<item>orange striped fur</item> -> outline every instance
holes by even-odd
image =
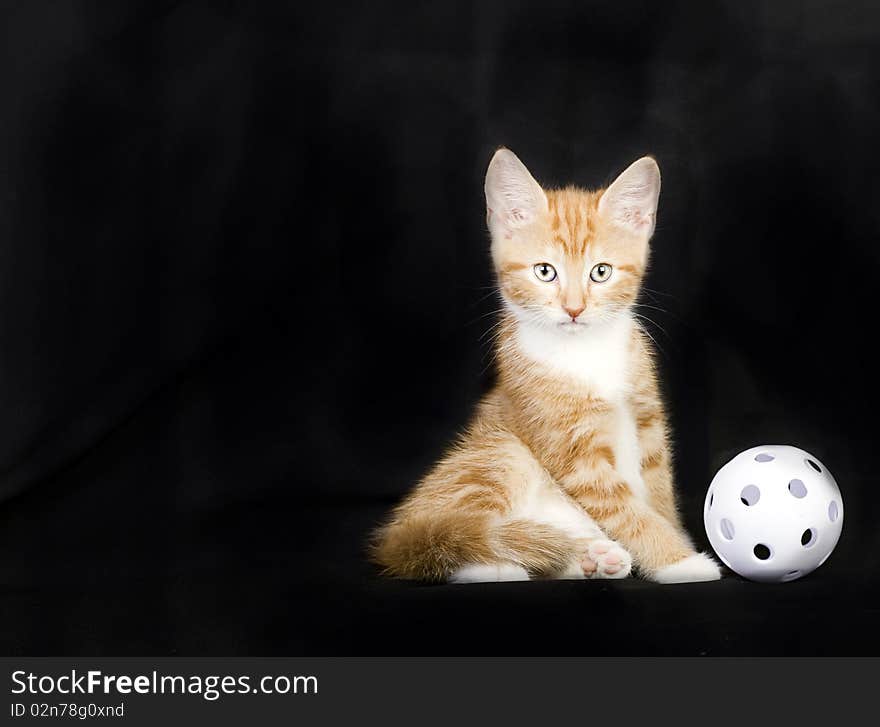
[[[631,315],[648,260],[648,243],[653,231],[660,180],[655,161],[645,158],[631,165],[607,190],[587,191],[573,187],[544,191],[512,153],[502,148],[493,158],[486,177],[487,217],[492,237],[492,257],[504,306],[496,342],[497,384],[479,405],[468,430],[401,503],[373,539],[371,555],[387,575],[424,580],[497,580],[532,577],[623,577],[633,565],[642,576],[665,582],[715,579],[719,571],[712,561],[694,551],[676,509],[668,429],[649,340]]]

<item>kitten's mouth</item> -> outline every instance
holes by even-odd
[[[560,327],[567,330],[574,330],[582,328],[588,325],[582,321],[568,320],[560,323]]]

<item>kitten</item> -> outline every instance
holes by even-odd
[[[606,190],[594,192],[573,188],[544,191],[513,152],[502,148],[491,159],[485,184],[492,257],[504,306],[497,343],[498,385],[482,400],[466,433],[394,511],[390,519],[375,535],[371,554],[386,574],[403,578],[458,582],[525,580],[531,577],[624,578],[634,566],[641,576],[663,583],[715,580],[721,577],[716,562],[694,549],[676,510],[667,427],[650,348],[632,313],[646,267],[660,189],[660,174],[656,162],[647,156],[633,163]]]

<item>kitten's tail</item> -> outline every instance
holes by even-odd
[[[549,575],[560,572],[570,565],[576,553],[576,542],[556,527],[526,520],[509,520],[497,524],[487,514],[460,513],[411,516],[394,520],[376,532],[370,549],[372,559],[383,568],[384,574],[399,578],[441,582],[464,565],[510,563],[523,567],[531,574]]]

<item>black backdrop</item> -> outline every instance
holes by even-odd
[[[870,651],[875,646],[870,614],[878,608],[877,389],[874,338],[880,221],[877,129],[880,124],[880,9],[872,2],[645,2],[366,3],[22,2],[5,7],[0,124],[0,590],[5,618],[1,643],[16,653],[245,653],[466,651],[544,646],[543,635],[525,631],[519,609],[575,621],[585,608],[608,614],[631,636],[572,637],[571,651],[623,653],[776,653]],[[737,580],[671,590],[638,583],[419,588],[381,582],[361,557],[365,534],[461,427],[493,376],[485,335],[498,304],[491,294],[481,179],[495,146],[512,147],[543,184],[602,185],[639,155],[655,154],[664,179],[648,296],[677,446],[677,469],[687,523],[699,539],[702,495],[715,469],[741,448],[764,442],[794,443],[815,453],[833,470],[844,494],[847,522],[836,555],[810,579],[774,589]],[[497,619],[528,640],[509,643]],[[804,642],[805,630],[822,627],[827,638]]]

